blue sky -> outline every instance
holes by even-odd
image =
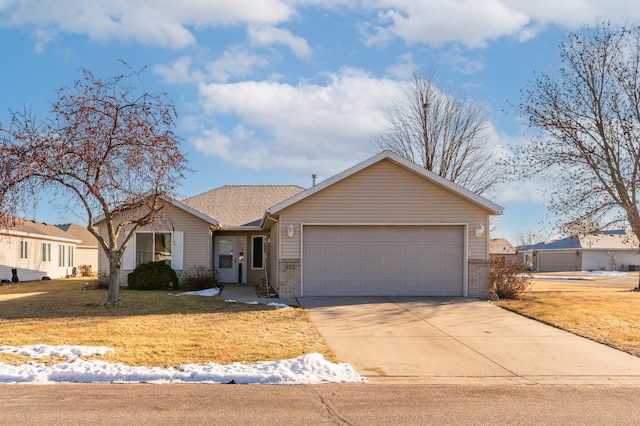
[[[0,0],[0,42],[4,64],[0,81],[0,123],[8,123],[9,109],[20,109],[25,105],[44,118],[57,88],[70,83],[86,68],[105,78],[123,71],[120,59],[135,68],[148,67],[143,76],[147,89],[167,92],[176,105],[179,115],[177,130],[192,169],[179,192],[184,198],[224,184],[294,184],[310,187],[313,172],[321,181],[377,153],[371,137],[384,125],[384,112],[412,73],[436,67],[443,90],[470,96],[491,110],[492,142],[499,153],[523,142],[524,128],[512,108],[535,72],[551,72],[558,63],[557,46],[569,30],[606,21],[621,25],[639,22],[637,0],[338,0],[108,0]],[[511,238],[519,231],[553,235],[553,229],[545,225],[545,190],[552,182],[514,181],[503,184],[490,198],[506,208],[494,235]],[[45,196],[33,213],[35,219],[51,223],[82,222],[62,200]]]

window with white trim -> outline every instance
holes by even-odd
[[[136,254],[135,255],[135,266],[146,263],[153,262],[163,262],[170,266],[172,265],[172,234],[168,232],[150,232],[148,233],[137,233],[135,239]]]
[[[42,245],[42,262],[45,263],[50,263],[51,261],[51,243],[47,243],[43,242]]]
[[[20,258],[21,260],[25,260],[28,259],[28,241],[23,239],[21,239],[20,242]]]
[[[264,236],[252,236],[252,269],[264,269]]]
[[[65,245],[60,244],[58,245],[59,257],[59,261],[58,266],[61,267],[66,267],[65,258],[66,249],[65,251]]]
[[[75,264],[75,253],[74,246],[70,245],[68,247],[68,261],[67,265],[73,267]]]

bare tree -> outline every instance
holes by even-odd
[[[19,113],[13,113],[10,128],[0,128],[0,211],[4,212],[5,219],[19,212],[26,202],[26,196],[44,188],[76,201],[86,214],[87,228],[98,240],[109,261],[109,284],[108,301],[115,304],[119,298],[119,282],[120,262],[125,248],[140,228],[153,222],[162,207],[161,199],[171,197],[185,169],[186,160],[179,148],[179,140],[172,130],[176,114],[172,103],[161,94],[150,94],[141,87],[140,72],[132,72],[107,79],[102,79],[85,70],[82,77],[70,86],[59,89],[57,99],[53,104],[50,118],[39,123],[29,110]],[[106,230],[105,237],[94,228],[97,219]]]
[[[469,98],[456,97],[440,91],[436,86],[434,80],[435,72],[423,76],[415,75],[412,81],[407,83],[401,96],[394,100],[392,108],[385,114],[389,125],[386,130],[374,136],[374,142],[380,150],[390,150],[415,163],[457,184],[478,194],[484,194],[497,184],[502,175],[495,155],[489,143],[490,127],[487,111]]]
[[[521,152],[517,153],[517,162],[523,176],[542,175],[554,181],[555,188],[551,196],[550,208],[561,217],[561,229],[568,234],[591,232],[615,226],[627,228],[640,240],[640,213],[638,206],[640,167],[640,33],[639,27],[614,28],[608,23],[591,28],[585,26],[578,32],[569,34],[559,47],[561,63],[557,73],[538,75],[523,92],[518,111],[527,118],[530,126],[539,130],[539,135]]]
[[[519,231],[514,236],[513,242],[516,247],[526,246],[536,244],[534,243],[539,242],[538,237],[535,232],[529,231]]]

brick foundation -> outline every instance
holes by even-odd
[[[301,263],[300,259],[282,259],[279,261],[278,288],[278,294],[280,298],[286,298],[301,297]]]
[[[470,259],[468,262],[468,296],[472,298],[477,298],[486,299],[490,298],[490,260],[474,259]]]

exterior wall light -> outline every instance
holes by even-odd
[[[480,225],[476,227],[474,231],[474,235],[479,238],[480,236],[481,238],[484,234],[485,228],[483,225]]]
[[[287,228],[287,236],[289,237],[293,237],[294,235],[295,228],[293,224],[289,224],[289,226]]]

